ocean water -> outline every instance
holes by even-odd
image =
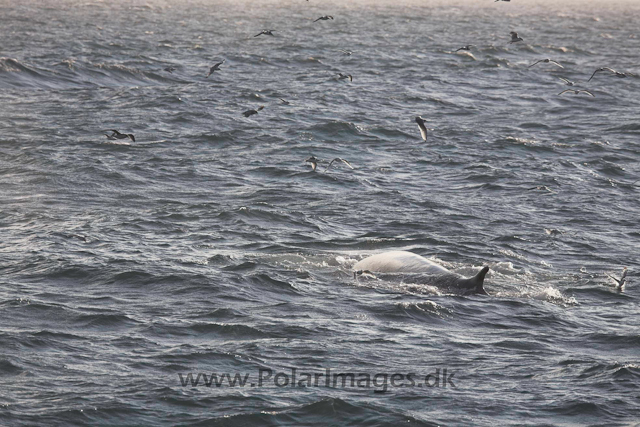
[[[640,424],[640,228],[640,97],[640,6],[637,2],[467,1],[456,2],[358,1],[0,0],[0,425],[169,425],[272,426],[351,425],[492,426],[496,425],[627,426]],[[388,250],[411,250],[468,277],[487,264],[491,269],[484,284],[490,296],[459,296],[413,281],[352,276],[351,267],[366,256]],[[630,283],[619,293],[605,274],[618,275],[628,266]],[[596,95],[558,94],[566,88],[559,76]],[[135,134],[136,141],[106,139],[109,129]],[[586,83],[595,69],[606,66],[630,75],[621,79],[603,71]],[[426,118],[430,137],[422,142],[414,117]],[[304,160],[312,155],[323,160],[315,173]],[[510,31],[517,31],[524,42],[508,45]],[[236,374],[249,379],[244,386],[228,384]],[[339,162],[327,170],[328,160],[346,158],[354,170]],[[246,119],[241,112],[264,105],[260,113]],[[210,66],[225,59],[221,69],[205,79]],[[548,57],[565,67],[549,64],[528,65]],[[274,29],[274,36],[253,37],[264,29]],[[337,80],[338,73],[352,74],[353,81]],[[325,14],[336,19],[312,22]],[[471,51],[452,52],[470,43]]]

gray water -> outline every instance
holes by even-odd
[[[639,241],[640,139],[640,5],[634,2],[567,3],[522,1],[412,2],[354,1],[166,1],[0,0],[0,380],[0,425],[452,425],[633,425],[640,422]],[[490,265],[485,287],[491,296],[459,296],[410,280],[352,277],[351,267],[366,256],[388,250],[410,250],[467,277]],[[378,375],[376,386],[283,385],[296,372]],[[187,382],[187,374],[250,374],[245,387]],[[420,382],[438,369],[455,375],[438,387],[407,386],[409,373]],[[321,164],[315,173],[304,160],[312,155],[327,161],[340,156],[355,166]],[[560,94],[566,87],[558,77],[568,78],[596,96]],[[605,274],[618,275],[629,266],[629,284],[619,293]],[[135,135],[136,140],[109,141],[104,135],[110,128]],[[585,84],[595,69],[606,66],[631,74],[625,79],[602,72]],[[424,143],[413,118],[423,116],[432,130]],[[283,376],[255,385],[267,368]],[[392,374],[403,375],[402,387],[384,385]],[[546,63],[528,66],[543,57],[559,61],[565,69]],[[510,31],[517,31],[525,42],[508,45]],[[222,69],[205,79],[210,66],[225,59]],[[248,119],[240,113],[262,105],[266,108]],[[275,29],[274,36],[252,37],[264,29]],[[336,79],[339,72],[353,74],[353,82]],[[465,44],[474,44],[470,52],[451,53]],[[336,19],[312,22],[324,14]]]

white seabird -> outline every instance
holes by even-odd
[[[561,64],[556,61],[552,60],[547,58],[548,59],[545,59],[539,60],[529,66],[528,68],[530,68],[537,64],[541,62],[548,63],[552,63],[560,67],[560,68],[564,68]]]
[[[599,72],[609,71],[609,72],[613,73],[616,77],[623,78],[627,77],[626,73],[619,72],[608,67],[601,67],[603,68],[599,68],[595,71],[587,82],[588,82]]]
[[[304,161],[310,163],[312,167],[312,171],[315,171],[320,160],[315,157],[316,156],[312,156],[308,158]]]
[[[267,29],[263,30],[258,34],[253,37],[257,37],[261,35],[266,35],[275,36],[271,33],[274,31],[277,31],[275,30],[265,30]]]
[[[340,158],[334,158],[329,164],[326,169],[326,170],[330,169],[330,168],[334,162],[339,161],[340,161],[347,165],[349,168],[354,169],[354,168],[347,160]]]
[[[595,95],[589,91],[585,90],[579,90],[567,89],[558,94],[561,95],[568,92],[572,92],[577,95],[577,94],[581,93],[585,93],[593,97],[595,97]]]
[[[618,279],[606,273],[608,277],[615,281],[617,284],[617,289],[620,290],[622,289],[626,282],[626,276],[628,271],[627,267],[624,267],[622,274],[620,279]]]

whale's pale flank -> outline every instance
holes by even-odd
[[[455,289],[457,293],[466,294],[481,294],[488,295],[483,286],[485,276],[490,269],[486,265],[482,270],[473,277],[466,278],[450,271],[443,267],[419,255],[405,251],[392,251],[371,256],[360,261],[353,266],[353,269],[356,274],[361,272],[396,273],[409,273],[413,274],[420,273],[427,275],[426,284],[436,286],[444,286],[451,289]]]

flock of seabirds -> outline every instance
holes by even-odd
[[[626,78],[630,73],[620,72],[608,67],[601,67],[596,69],[586,83],[590,82],[598,73],[607,73],[618,78]],[[607,273],[605,274],[615,282],[615,290],[622,291],[627,281],[626,277],[628,270],[625,266],[619,279]],[[129,139],[135,143],[135,135],[122,133],[117,130],[110,130],[111,134],[105,134],[108,140]],[[420,116],[416,116],[415,121],[418,126],[422,140],[423,139],[426,143],[429,129],[426,126],[426,120]],[[575,88],[577,89],[566,89],[558,94],[560,96],[566,93],[572,93],[576,95],[583,93],[594,98],[595,96],[590,90]],[[538,60],[527,67],[530,68],[540,63],[547,64],[552,64],[563,69],[563,65],[556,61],[548,58]],[[337,157],[330,161],[325,170],[329,170],[335,162],[341,162],[351,169],[355,169],[348,160]],[[226,59],[211,66],[205,78],[208,78],[217,71],[222,71],[221,66],[225,63]],[[310,164],[312,171],[316,171],[319,163],[324,161],[312,156],[304,161]],[[266,106],[259,106],[258,108],[246,110],[241,114],[248,118],[253,115],[257,115]],[[508,44],[523,42],[523,38],[519,36],[517,32],[511,31],[510,34],[511,38]],[[274,29],[265,29],[252,37],[267,36],[274,36]],[[349,74],[338,73],[337,79],[353,81],[353,76]],[[334,17],[330,15],[323,15],[312,22],[334,20]],[[462,51],[470,51],[475,45],[465,45],[452,52],[455,53]],[[559,77],[565,85],[573,87],[576,86],[577,82],[571,81],[563,77]],[[162,70],[171,74],[177,69],[170,66]],[[341,49],[340,51],[346,55],[352,55],[351,51]],[[289,101],[279,98],[282,104],[289,105]],[[509,2],[512,0],[495,0],[495,2]]]

